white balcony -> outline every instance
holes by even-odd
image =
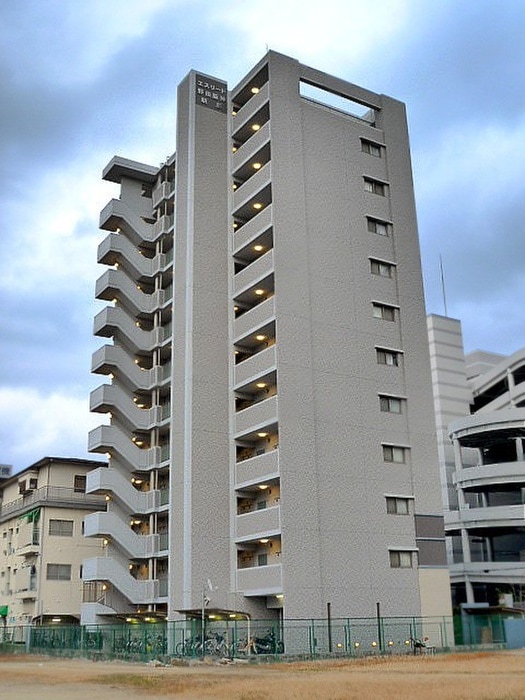
[[[255,114],[269,99],[269,83],[267,82],[260,88],[259,92],[249,99],[239,110],[233,118],[233,123],[232,127],[235,134],[242,126],[252,119]],[[238,166],[236,163],[234,169],[236,170]],[[256,137],[259,132],[257,132]]]
[[[118,373],[120,380],[131,390],[141,389],[150,390],[169,380],[171,369],[171,365],[155,366],[149,370],[143,370],[136,364],[128,352],[122,346],[104,345],[93,354],[92,359],[91,372],[106,375]]]
[[[129,571],[118,561],[109,557],[104,558],[95,558],[84,560],[83,565],[83,581],[107,581],[119,591],[133,604],[148,604],[153,602],[157,595],[158,582],[155,580],[138,580],[129,574]]]
[[[109,538],[132,558],[143,559],[153,555],[158,551],[159,539],[159,535],[138,535],[130,528],[127,522],[125,522],[113,512],[97,512],[86,515],[84,519],[84,537],[98,537],[105,536]]]
[[[268,162],[246,181],[234,191],[233,211],[237,211],[240,207],[244,205],[260,191],[270,183],[271,179],[271,162]]]
[[[282,569],[281,564],[275,564],[266,566],[247,568],[237,570],[237,589],[247,596],[255,596],[274,595],[282,593]]]
[[[151,351],[161,343],[164,339],[165,334],[162,328],[157,328],[151,331],[145,331],[136,325],[135,320],[126,313],[122,308],[110,307],[106,307],[99,312],[95,317],[94,322],[94,335],[105,337],[113,337],[118,333],[122,338],[131,348],[133,352],[142,351]]]
[[[105,271],[103,275],[96,281],[96,290],[95,294],[96,298],[111,301],[116,298],[134,315],[145,314],[151,314],[155,311],[163,307],[165,303],[165,295],[163,290],[158,290],[150,294],[146,294],[138,288],[141,286],[136,284],[120,269],[111,269]]]
[[[464,582],[466,575],[472,583],[496,583],[525,585],[525,561],[522,562],[468,562],[449,565],[451,583]]]
[[[268,251],[235,275],[234,284],[234,297],[255,284],[260,280],[270,275],[274,270],[274,260],[273,249]]]
[[[162,410],[160,406],[154,407],[147,409],[142,409],[132,402],[130,396],[120,387],[114,384],[103,384],[91,392],[90,397],[90,411],[104,413],[116,413],[128,421],[134,429],[146,430],[150,429],[162,421]]]
[[[247,383],[252,379],[264,373],[265,374],[276,368],[276,345],[272,345],[264,350],[235,365],[234,374],[234,386],[241,386]]]
[[[281,534],[280,511],[279,505],[263,509],[241,514],[236,516],[236,541],[238,542],[267,537]]]
[[[461,469],[454,474],[454,482],[463,489],[477,488],[478,489],[483,486],[488,486],[502,484],[525,484],[525,462],[517,461],[512,462],[483,465]]]
[[[236,340],[242,339],[259,328],[275,319],[275,296],[271,297],[260,303],[234,320],[234,336]]]
[[[277,422],[278,411],[277,396],[272,396],[249,407],[235,414],[235,434],[238,435],[246,433],[268,424]]]
[[[88,451],[91,452],[117,454],[121,461],[127,464],[130,471],[141,470],[145,471],[160,464],[161,458],[161,447],[156,447],[145,449],[141,449],[134,444],[127,435],[114,425],[102,425],[89,432],[88,437]]]
[[[501,528],[523,527],[525,523],[525,505],[512,505],[510,506],[499,506],[475,508],[468,508],[446,512],[444,516],[445,530],[447,532],[464,528],[469,529],[503,527]]]
[[[126,476],[116,469],[102,467],[89,472],[88,471],[86,483],[86,493],[91,493],[112,494],[113,500],[121,502],[128,510],[132,514],[144,514],[158,510],[160,503],[160,490],[154,490],[144,492],[138,491],[131,483],[130,478]]]
[[[235,470],[236,475],[235,482],[235,487],[238,488],[258,483],[266,482],[279,475],[279,449],[273,449],[263,454],[236,463]]]
[[[99,245],[97,258],[99,263],[110,265],[114,265],[118,262],[121,266],[132,273],[135,278],[153,278],[171,264],[166,255],[160,254],[152,258],[149,258],[142,254],[138,248],[125,236],[117,233],[111,232]]]
[[[140,216],[128,205],[120,199],[112,199],[104,208],[100,213],[99,227],[104,230],[115,231],[118,227],[126,234],[136,246],[143,242],[154,242],[159,234],[155,232],[152,224],[147,222]]]
[[[174,192],[174,185],[168,181],[162,181],[160,185],[155,188],[152,193],[152,204],[155,209],[163,200],[166,200],[173,196]]]
[[[253,218],[237,230],[234,232],[234,244],[235,250],[239,250],[245,246],[258,235],[271,227],[273,218],[272,209],[272,204],[269,204]]]

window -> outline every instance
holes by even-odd
[[[399,366],[399,352],[392,350],[384,349],[380,348],[376,348],[376,355],[377,363],[380,364],[392,366]]]
[[[258,500],[256,504],[256,509],[259,510],[266,509],[267,507],[267,501],[265,500]]]
[[[384,236],[389,236],[391,231],[391,224],[387,223],[387,222],[369,217],[367,217],[367,231],[374,233]]]
[[[396,550],[392,550],[389,552],[390,562],[390,568],[413,568],[414,564],[414,556],[415,552],[411,551]]]
[[[47,580],[63,581],[67,581],[71,580],[71,565],[67,564],[47,564]]]
[[[380,181],[364,177],[364,187],[365,191],[373,193],[381,196],[385,196],[387,192],[387,185]]]
[[[49,524],[49,535],[58,536],[62,536],[73,537],[73,520],[66,520],[50,519]]]
[[[373,317],[381,319],[387,321],[392,321],[392,322],[396,320],[396,307],[384,304],[378,303],[373,303]]]
[[[397,413],[398,414],[402,413],[402,407],[403,399],[397,397],[382,395],[379,396],[380,406],[380,410],[383,412]]]
[[[388,462],[401,463],[406,463],[407,452],[407,448],[398,446],[387,445],[383,445],[382,448],[384,461]]]
[[[374,259],[370,259],[370,270],[372,274],[385,277],[391,278],[393,275],[394,264]]]
[[[361,149],[363,152],[373,156],[381,158],[382,156],[382,145],[369,141],[365,139],[361,139]]]
[[[74,492],[77,493],[84,493],[86,488],[86,476],[84,475],[75,475],[74,480]]]
[[[386,497],[386,508],[388,514],[401,515],[409,515],[409,499],[404,497]]]
[[[259,554],[257,558],[257,565],[260,566],[266,566],[268,563],[268,555],[266,554]]]

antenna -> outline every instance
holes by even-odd
[[[440,268],[440,274],[442,291],[444,308],[444,314],[446,318],[448,316],[447,309],[447,305],[445,285],[444,273],[442,257],[440,252],[439,256]]]

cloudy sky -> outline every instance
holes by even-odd
[[[92,317],[100,307],[93,299],[95,278],[104,270],[96,265],[96,247],[105,234],[97,230],[98,212],[117,193],[114,185],[100,181],[101,170],[114,153],[158,166],[174,149],[176,87],[191,67],[226,80],[232,87],[269,48],[375,91],[388,94],[407,102],[428,312],[444,313],[438,258],[443,259],[449,315],[462,319],[466,351],[481,348],[507,354],[525,345],[522,301],[525,296],[525,41],[525,4],[520,0],[323,0],[259,0],[3,0],[0,9],[0,301],[0,461],[22,469],[45,455],[86,457],[87,431],[101,421],[88,413],[88,394],[101,380],[90,375],[91,353],[103,343],[91,337]]]

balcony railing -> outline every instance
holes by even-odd
[[[45,486],[28,493],[22,497],[10,502],[2,504],[0,508],[0,522],[4,519],[24,512],[38,505],[58,505],[63,507],[71,504],[72,506],[89,509],[98,508],[106,502],[103,496],[87,494],[83,492],[77,492],[72,488],[53,486]]]

